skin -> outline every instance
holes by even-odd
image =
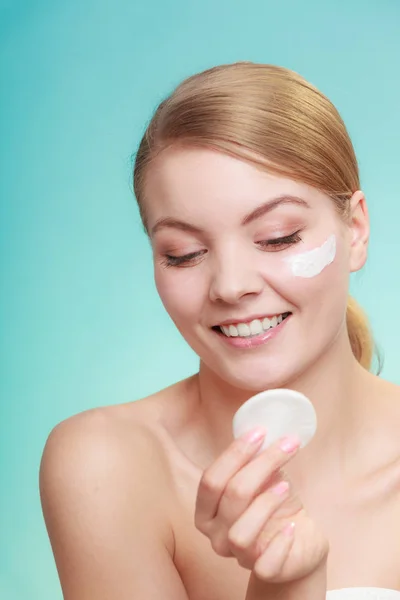
[[[370,225],[364,195],[360,190],[352,196],[350,220],[342,221],[329,198],[312,187],[267,173],[245,161],[205,149],[175,148],[162,152],[149,172],[145,187],[147,221],[154,254],[155,281],[164,306],[181,333],[200,358],[199,373],[143,400],[86,411],[59,424],[50,434],[43,455],[40,478],[43,511],[66,600],[154,598],[169,600],[248,600],[305,597],[315,600],[324,599],[326,590],[354,586],[375,586],[400,590],[400,459],[400,443],[396,423],[400,417],[399,388],[362,369],[352,354],[345,325],[345,311],[350,273],[361,269],[366,260]],[[260,441],[232,440],[231,419],[241,404],[259,390],[285,386],[305,393],[315,405],[319,430],[305,449],[282,450],[281,440],[256,457]],[[223,321],[248,321],[249,316],[278,314],[289,311],[292,315],[274,338],[254,349],[236,349],[211,328]],[[283,258],[320,246],[333,233],[337,239],[336,260],[313,279],[294,278]],[[306,201],[308,207],[287,201],[243,224],[244,218],[262,204],[290,194]],[[260,242],[293,234],[298,229],[301,240],[292,245],[266,246]],[[178,256],[200,253],[184,266],[166,266],[166,255]],[[287,480],[289,489],[277,494],[276,485]],[[186,226],[163,222],[166,218],[186,222]]]

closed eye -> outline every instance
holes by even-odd
[[[264,240],[257,242],[257,245],[262,247],[264,251],[276,252],[284,249],[303,240],[299,235],[301,231],[300,229],[292,234],[283,237]],[[163,266],[168,267],[180,267],[191,266],[197,262],[203,255],[207,253],[207,249],[198,251],[179,256],[174,256],[168,254],[164,255]]]
[[[201,250],[184,255],[180,256],[164,255],[164,259],[163,263],[165,267],[176,266],[188,266],[194,263],[199,258],[206,253],[206,250]]]
[[[300,234],[301,230],[299,230],[291,234],[283,237],[268,239],[270,240],[262,240],[256,243],[264,249],[273,252],[282,250],[289,246],[293,245],[302,241]]]

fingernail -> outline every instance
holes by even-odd
[[[255,444],[261,441],[265,436],[266,432],[264,428],[258,427],[243,435],[243,439],[250,444]]]
[[[300,444],[300,442],[298,438],[294,436],[289,436],[285,438],[280,442],[280,446],[281,450],[287,453],[291,453],[292,452],[298,448]]]
[[[284,481],[279,482],[276,486],[272,488],[272,492],[278,495],[282,495],[289,489],[289,485],[288,482]]]
[[[285,526],[282,530],[282,533],[287,536],[292,536],[294,532],[295,527],[295,523],[293,522],[291,522]]]

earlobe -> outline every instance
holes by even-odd
[[[350,271],[353,272],[360,270],[364,265],[366,261],[370,229],[369,224],[369,219],[368,210],[364,194],[360,189],[353,194],[350,200],[350,223],[349,223],[351,239],[350,248]]]

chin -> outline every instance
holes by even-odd
[[[238,389],[246,390],[254,394],[269,389],[273,389],[286,387],[290,387],[294,382],[298,380],[305,371],[305,365],[291,365],[287,361],[266,361],[264,360],[261,365],[259,361],[255,362],[250,362],[247,368],[243,365],[234,367],[225,365],[218,369],[218,366],[214,364],[212,368],[214,373],[229,385]]]

